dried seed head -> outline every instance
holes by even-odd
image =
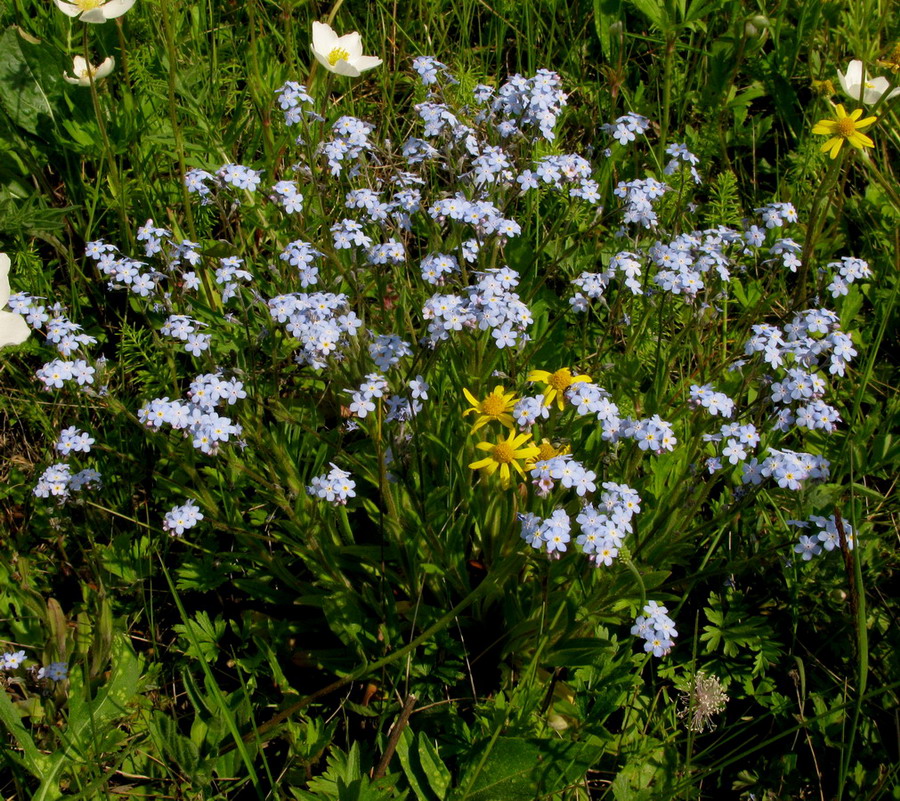
[[[700,671],[695,674],[693,684],[689,691],[681,696],[679,700],[681,709],[677,713],[680,718],[688,718],[687,724],[690,731],[701,732],[708,728],[712,731],[716,725],[712,718],[723,711],[728,700],[718,677],[706,674]]]

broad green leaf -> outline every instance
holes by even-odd
[[[600,42],[601,51],[605,58],[611,59],[612,51],[611,26],[621,20],[622,0],[593,0],[594,22],[596,33]]]
[[[0,35],[0,104],[14,124],[34,135],[39,135],[50,125],[56,125],[54,110],[49,95],[53,88],[62,82],[62,70],[56,50],[42,43],[31,43],[23,38],[16,27],[10,27]]]
[[[665,31],[668,27],[664,4],[658,0],[631,0],[633,6],[651,22],[656,27],[661,30]]]
[[[30,734],[22,722],[21,717],[4,689],[0,694],[0,721],[11,736],[15,739],[17,746],[22,751],[21,755],[18,754],[15,747],[9,747],[5,749],[7,755],[23,765],[33,776],[40,777],[48,767],[50,757],[39,752]]]
[[[485,759],[483,747],[474,749],[472,760],[463,776],[463,792],[453,797],[458,801],[531,801],[537,794],[537,784],[534,775],[537,766],[541,760],[541,750],[532,742],[520,738],[498,737]]]
[[[409,726],[403,732],[397,747],[397,751],[404,773],[419,801],[443,801],[447,796],[451,781],[451,774],[439,756],[437,750],[427,736],[413,732]]]

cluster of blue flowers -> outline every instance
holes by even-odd
[[[316,120],[321,121],[323,118],[311,109],[304,109],[304,106],[315,106],[315,101],[308,93],[303,85],[294,81],[289,81],[277,90],[279,104],[285,115],[285,124],[289,126],[298,124],[305,120]]]
[[[294,358],[297,364],[320,369],[327,367],[329,358],[342,359],[343,351],[362,326],[362,322],[351,308],[347,295],[328,293],[293,293],[273,297],[267,303],[272,318],[285,326],[286,331],[301,344],[301,350],[296,352]]]
[[[99,487],[101,478],[100,473],[92,468],[85,468],[73,474],[71,466],[67,463],[57,463],[45,469],[33,490],[33,494],[37,497],[43,498],[54,497],[60,502],[68,500],[73,493],[77,493],[87,487]]]
[[[833,514],[827,518],[815,515],[811,515],[807,521],[790,520],[789,524],[802,529],[809,529],[811,525],[818,530],[811,534],[801,534],[797,543],[794,547],[794,552],[802,556],[803,561],[809,561],[824,550],[829,552],[837,548],[851,550],[855,547],[855,536],[852,526],[847,522],[842,520],[840,530],[836,518]],[[844,545],[840,542],[843,534]]]
[[[413,69],[420,77],[421,83],[427,87],[437,84],[439,74],[448,74],[448,66],[431,56],[420,56],[413,59],[412,65]],[[452,76],[448,76],[452,82],[456,83]]]
[[[834,298],[847,295],[849,291],[849,285],[859,280],[864,280],[872,277],[871,269],[865,260],[854,257],[842,257],[840,262],[832,262],[827,265],[833,272],[833,278],[827,288]]]
[[[537,161],[533,170],[528,168],[522,170],[515,179],[523,192],[537,189],[541,186],[549,186],[556,190],[562,190],[568,187],[570,196],[582,199],[593,205],[599,202],[599,185],[592,177],[593,169],[587,160],[576,154],[547,155]]]
[[[163,524],[163,529],[169,532],[172,537],[180,537],[188,530],[192,528],[200,521],[204,519],[204,516],[197,505],[191,499],[185,503],[174,507],[166,513]]]
[[[696,167],[700,162],[699,158],[689,151],[685,144],[673,143],[666,148],[666,153],[672,157],[670,161],[665,165],[663,172],[666,175],[673,175],[680,169],[686,165],[695,184],[702,184],[702,179]]]
[[[567,96],[562,90],[562,81],[557,73],[544,69],[539,69],[533,78],[526,78],[518,73],[512,76],[495,92],[491,86],[477,85],[473,94],[476,103],[487,107],[476,116],[476,122],[494,126],[501,137],[507,138],[518,132],[523,132],[530,127],[536,127],[545,140],[552,141],[556,138],[554,130],[562,109],[567,103]]]
[[[289,214],[298,214],[303,211],[304,203],[304,198],[297,185],[296,182],[288,180],[280,180],[272,186],[272,194],[269,198],[283,207],[285,212]]]
[[[60,432],[60,437],[55,446],[57,450],[64,456],[68,456],[72,452],[76,452],[89,453],[95,440],[85,432],[78,429],[74,426],[70,426]]]
[[[595,383],[577,383],[566,389],[564,396],[579,416],[593,415],[599,424],[603,440],[612,444],[629,439],[637,442],[640,449],[657,455],[674,450],[677,444],[677,439],[671,424],[657,415],[642,419],[635,419],[628,416],[621,417],[618,405],[611,400],[608,392]],[[549,417],[549,411],[541,396],[525,396],[518,401],[513,411],[513,415],[520,430],[530,430],[539,420]]]
[[[705,408],[710,415],[730,418],[733,414],[735,405],[733,400],[723,393],[715,390],[710,383],[702,386],[694,384],[690,389],[690,401],[693,405]]]
[[[96,343],[96,338],[84,333],[82,326],[68,319],[59,304],[54,304],[48,309],[27,293],[17,293],[9,297],[8,306],[11,311],[24,317],[29,326],[35,330],[43,330],[47,342],[54,345],[56,349],[66,360],[56,360],[47,364],[39,376],[46,385],[61,389],[64,381],[75,380],[78,385],[92,384],[94,371],[82,360],[71,361],[67,358],[87,346]]]
[[[575,542],[596,566],[609,566],[617,557],[627,535],[633,531],[632,519],[640,510],[640,498],[637,492],[626,485],[605,481],[598,503],[585,503],[575,517],[581,531]],[[571,539],[571,519],[564,509],[554,509],[549,518],[543,519],[532,513],[519,514],[521,537],[536,550],[545,550],[552,558],[559,558],[567,549]],[[532,471],[535,483],[549,491],[557,479],[565,487],[573,487],[579,495],[594,491],[596,475],[571,458],[560,456],[537,462]]]
[[[477,282],[465,289],[465,296],[441,294],[434,294],[424,303],[423,316],[428,323],[428,337],[422,341],[433,348],[440,341],[449,339],[451,332],[467,330],[490,330],[496,347],[500,349],[507,348],[528,340],[527,330],[533,321],[530,310],[514,290],[518,285],[519,278],[516,272],[507,267],[490,269],[476,274]]]
[[[165,424],[182,433],[190,440],[193,447],[208,455],[216,455],[224,442],[241,435],[243,428],[228,417],[218,414],[216,407],[223,405],[232,405],[247,396],[243,383],[235,379],[225,379],[221,373],[199,375],[191,383],[188,394],[188,400],[171,400],[167,397],[157,398],[145,403],[138,411],[138,420],[150,429],[161,429]]]
[[[348,472],[341,469],[332,463],[329,473],[314,477],[307,489],[310,495],[337,505],[346,505],[348,499],[355,497],[355,483]]]
[[[373,415],[399,427],[419,413],[430,388],[421,376],[398,385],[399,363],[414,364],[414,345],[397,334],[366,329],[343,290],[363,297],[368,277],[389,275],[391,266],[414,265],[424,286],[442,288],[421,306],[427,332],[416,345],[434,349],[447,340],[488,333],[495,349],[519,349],[531,339],[532,312],[519,293],[519,275],[505,263],[504,248],[523,231],[510,210],[524,193],[561,193],[594,208],[601,198],[590,161],[574,152],[535,156],[533,143],[555,141],[554,128],[567,101],[558,75],[542,69],[532,78],[514,74],[499,88],[476,86],[473,107],[458,109],[445,101],[440,90],[454,80],[445,64],[422,56],[412,64],[428,94],[416,107],[417,129],[398,147],[377,140],[374,124],[343,115],[325,130],[326,141],[306,143],[312,121],[322,121],[304,85],[289,81],[277,93],[287,126],[300,126],[301,161],[269,180],[258,169],[229,163],[212,172],[194,168],[185,177],[186,187],[204,204],[217,203],[229,214],[253,194],[279,207],[293,233],[276,241],[268,274],[238,254],[216,259],[149,220],[137,232],[144,260],[128,257],[101,240],[88,243],[86,254],[114,288],[127,288],[165,318],[159,333],[180,343],[191,356],[210,359],[215,344],[190,296],[202,288],[225,302],[241,297],[246,308],[265,308],[278,328],[259,332],[292,349],[297,366],[319,371],[343,364],[349,406],[345,428],[365,428]],[[582,272],[572,282],[571,309],[586,314],[620,284],[632,296],[671,295],[690,308],[712,314],[732,275],[751,261],[797,270],[801,248],[780,229],[797,222],[796,210],[788,203],[769,204],[740,230],[720,226],[658,239],[643,250],[639,239],[658,228],[657,204],[673,187],[648,176],[617,184],[619,234],[632,242],[601,262],[601,272]],[[774,410],[771,433],[833,431],[840,417],[824,400],[827,388],[818,371],[827,359],[831,375],[841,375],[856,352],[831,311],[809,308],[781,327],[759,323],[744,351],[752,368],[778,372],[764,377],[764,399]],[[701,378],[690,390],[690,403],[727,423],[708,435],[711,472],[738,465],[742,483],[756,485],[768,479],[791,491],[829,474],[827,459],[772,444],[757,458],[754,453],[769,436],[740,414],[734,401]],[[608,481],[596,500],[598,475],[567,453],[529,466],[537,497],[548,497],[558,488],[573,490],[578,502],[576,545],[598,565],[611,565],[641,508],[637,491]],[[180,430],[194,447],[210,457],[243,432],[241,425],[219,411],[247,396],[242,383],[220,371],[196,376],[185,399],[153,398],[142,405],[137,418],[150,430]],[[678,445],[673,426],[656,414],[640,420],[623,414],[606,390],[592,382],[575,382],[563,393],[576,418],[594,418],[606,443],[632,440],[641,452],[665,454]],[[9,305],[45,332],[62,356],[37,371],[47,389],[93,385],[96,368],[86,359],[68,359],[93,341],[55,307],[50,312],[21,293]],[[322,175],[326,168],[344,185],[325,231],[294,239],[305,201],[300,189],[304,176]],[[565,509],[556,508],[544,520],[531,512],[521,516],[523,538],[556,559],[570,547],[573,523]],[[62,498],[100,477],[62,464],[49,467],[34,493]],[[344,505],[356,492],[349,473],[333,465],[330,472],[311,479],[309,496]],[[671,647],[675,633],[663,607],[653,606],[639,625],[648,650],[659,656]],[[699,161],[684,144],[669,144],[663,175],[700,184]],[[846,258],[831,264],[833,297],[848,293],[848,285],[872,275],[864,261]],[[624,147],[651,131],[649,119],[630,112],[602,129]],[[528,431],[551,416],[543,397],[518,400],[512,415],[519,429]],[[165,514],[164,529],[179,537],[204,517],[190,500]],[[88,452],[93,439],[72,425],[61,434],[57,449],[64,455]],[[435,176],[455,178],[452,189],[432,192]],[[298,286],[334,291],[288,292]],[[284,293],[265,298],[267,286]],[[363,187],[345,186],[361,176]]]
[[[33,667],[29,669],[38,680],[63,681],[68,677],[68,666],[66,662],[52,662],[48,665],[39,668]],[[28,658],[24,650],[0,653],[0,670],[7,671],[18,670]]]
[[[643,615],[637,617],[631,631],[632,635],[642,638],[644,642],[644,651],[658,657],[668,654],[674,644],[675,639],[678,635],[674,622],[668,615],[668,609],[654,601],[650,601],[643,608]]]
[[[614,123],[601,125],[601,130],[610,135],[621,145],[625,146],[631,142],[635,141],[637,136],[645,134],[650,129],[650,120],[642,115],[633,112],[629,112],[616,119]]]

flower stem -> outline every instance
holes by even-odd
[[[132,235],[126,212],[127,206],[124,185],[121,179],[109,138],[100,104],[92,67],[88,44],[88,24],[83,27],[83,51],[87,69],[89,84],[93,107],[101,137],[109,171],[109,177],[110,187],[117,201],[117,208],[122,234],[131,243]]]
[[[807,287],[810,270],[810,263],[814,253],[816,243],[822,230],[827,204],[823,207],[823,201],[830,197],[830,193],[836,181],[846,157],[846,149],[837,158],[833,159],[829,168],[814,197],[807,225],[807,229],[794,299],[794,304],[797,308],[806,302]]]
[[[176,99],[177,56],[170,12],[170,0],[161,0],[162,22],[167,52],[168,68],[168,106],[170,121],[172,128],[179,168],[179,181],[181,185],[185,217],[192,240],[196,241],[197,235],[193,218],[192,207],[188,190],[184,180],[186,169],[185,151],[182,131],[178,121]],[[205,287],[208,295],[209,288]],[[207,297],[209,303],[212,299]]]

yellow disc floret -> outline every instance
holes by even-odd
[[[544,370],[534,370],[529,373],[528,380],[532,382],[540,382],[547,385],[544,394],[544,405],[549,406],[555,399],[560,410],[564,410],[565,400],[565,392],[572,384],[583,382],[591,383],[592,379],[586,375],[573,375],[569,368],[561,368],[552,373]]]
[[[486,475],[491,475],[499,471],[502,487],[506,488],[510,485],[511,473],[511,467],[524,478],[525,474],[523,469],[519,462],[533,458],[541,451],[534,443],[526,444],[531,438],[531,433],[524,433],[518,434],[513,430],[504,441],[494,442],[484,441],[476,444],[477,449],[488,452],[486,457],[470,464],[470,469],[483,469]]]
[[[511,413],[518,400],[513,392],[506,393],[503,386],[498,385],[487,397],[479,401],[467,388],[462,389],[471,407],[463,412],[463,416],[474,413],[478,416],[470,432],[474,432],[491,421],[495,421],[512,430],[515,428],[513,418]]]
[[[492,448],[491,453],[493,460],[499,464],[509,464],[515,461],[515,451],[506,440],[497,444]]]
[[[877,117],[871,116],[861,120],[863,109],[857,109],[848,114],[843,105],[838,104],[835,108],[835,116],[830,119],[820,120],[812,129],[813,134],[830,136],[831,137],[821,148],[821,152],[828,152],[831,158],[836,158],[845,140],[854,148],[861,150],[865,147],[873,147],[875,142],[861,131],[877,121]]]

